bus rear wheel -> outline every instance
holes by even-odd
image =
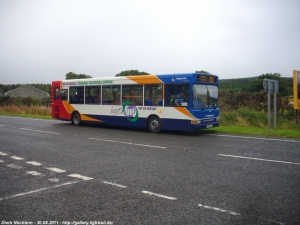
[[[153,133],[157,133],[160,132],[162,128],[161,129],[162,125],[161,127],[161,122],[160,118],[156,116],[153,116],[149,118],[148,123],[148,130]]]
[[[74,112],[72,116],[72,124],[78,126],[81,124],[81,118],[79,113],[78,112]]]

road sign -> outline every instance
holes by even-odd
[[[270,89],[270,92],[273,92],[278,93],[279,89],[279,82],[276,80],[268,79],[264,79],[263,83],[264,89],[264,90],[268,92]]]

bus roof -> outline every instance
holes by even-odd
[[[196,75],[211,76],[218,77],[215,75],[204,73],[181,73],[179,74],[166,74],[152,75],[154,74],[144,75],[123,76],[117,77],[104,77],[94,78],[76,79],[53,81],[54,82],[62,82],[63,87],[64,86],[83,85],[91,85],[108,84],[106,85],[115,84],[160,84],[164,83],[183,82],[190,82],[192,78]]]

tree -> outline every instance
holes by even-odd
[[[282,78],[280,73],[268,73],[260,75],[256,80],[251,81],[248,85],[243,88],[243,91],[255,93],[253,92],[259,92],[263,90],[263,81],[266,77],[266,79],[270,79],[277,80],[279,83],[279,94],[280,92],[282,96],[287,96],[288,94],[288,87],[286,83],[284,78]]]
[[[212,74],[207,71],[203,70],[198,70],[200,71],[195,71],[195,73],[203,73]]]
[[[92,78],[92,76],[84,74],[77,74],[73,72],[70,72],[66,74],[66,78],[65,78],[66,80],[73,79],[81,79],[88,78]]]
[[[124,76],[131,76],[142,75],[146,75],[150,74],[146,72],[141,72],[137,70],[127,70],[120,72],[121,73],[115,75],[115,77]]]

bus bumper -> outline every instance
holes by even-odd
[[[210,128],[217,127],[219,126],[219,122],[210,122],[210,123],[194,124],[192,124],[192,126],[193,130],[204,129]]]

